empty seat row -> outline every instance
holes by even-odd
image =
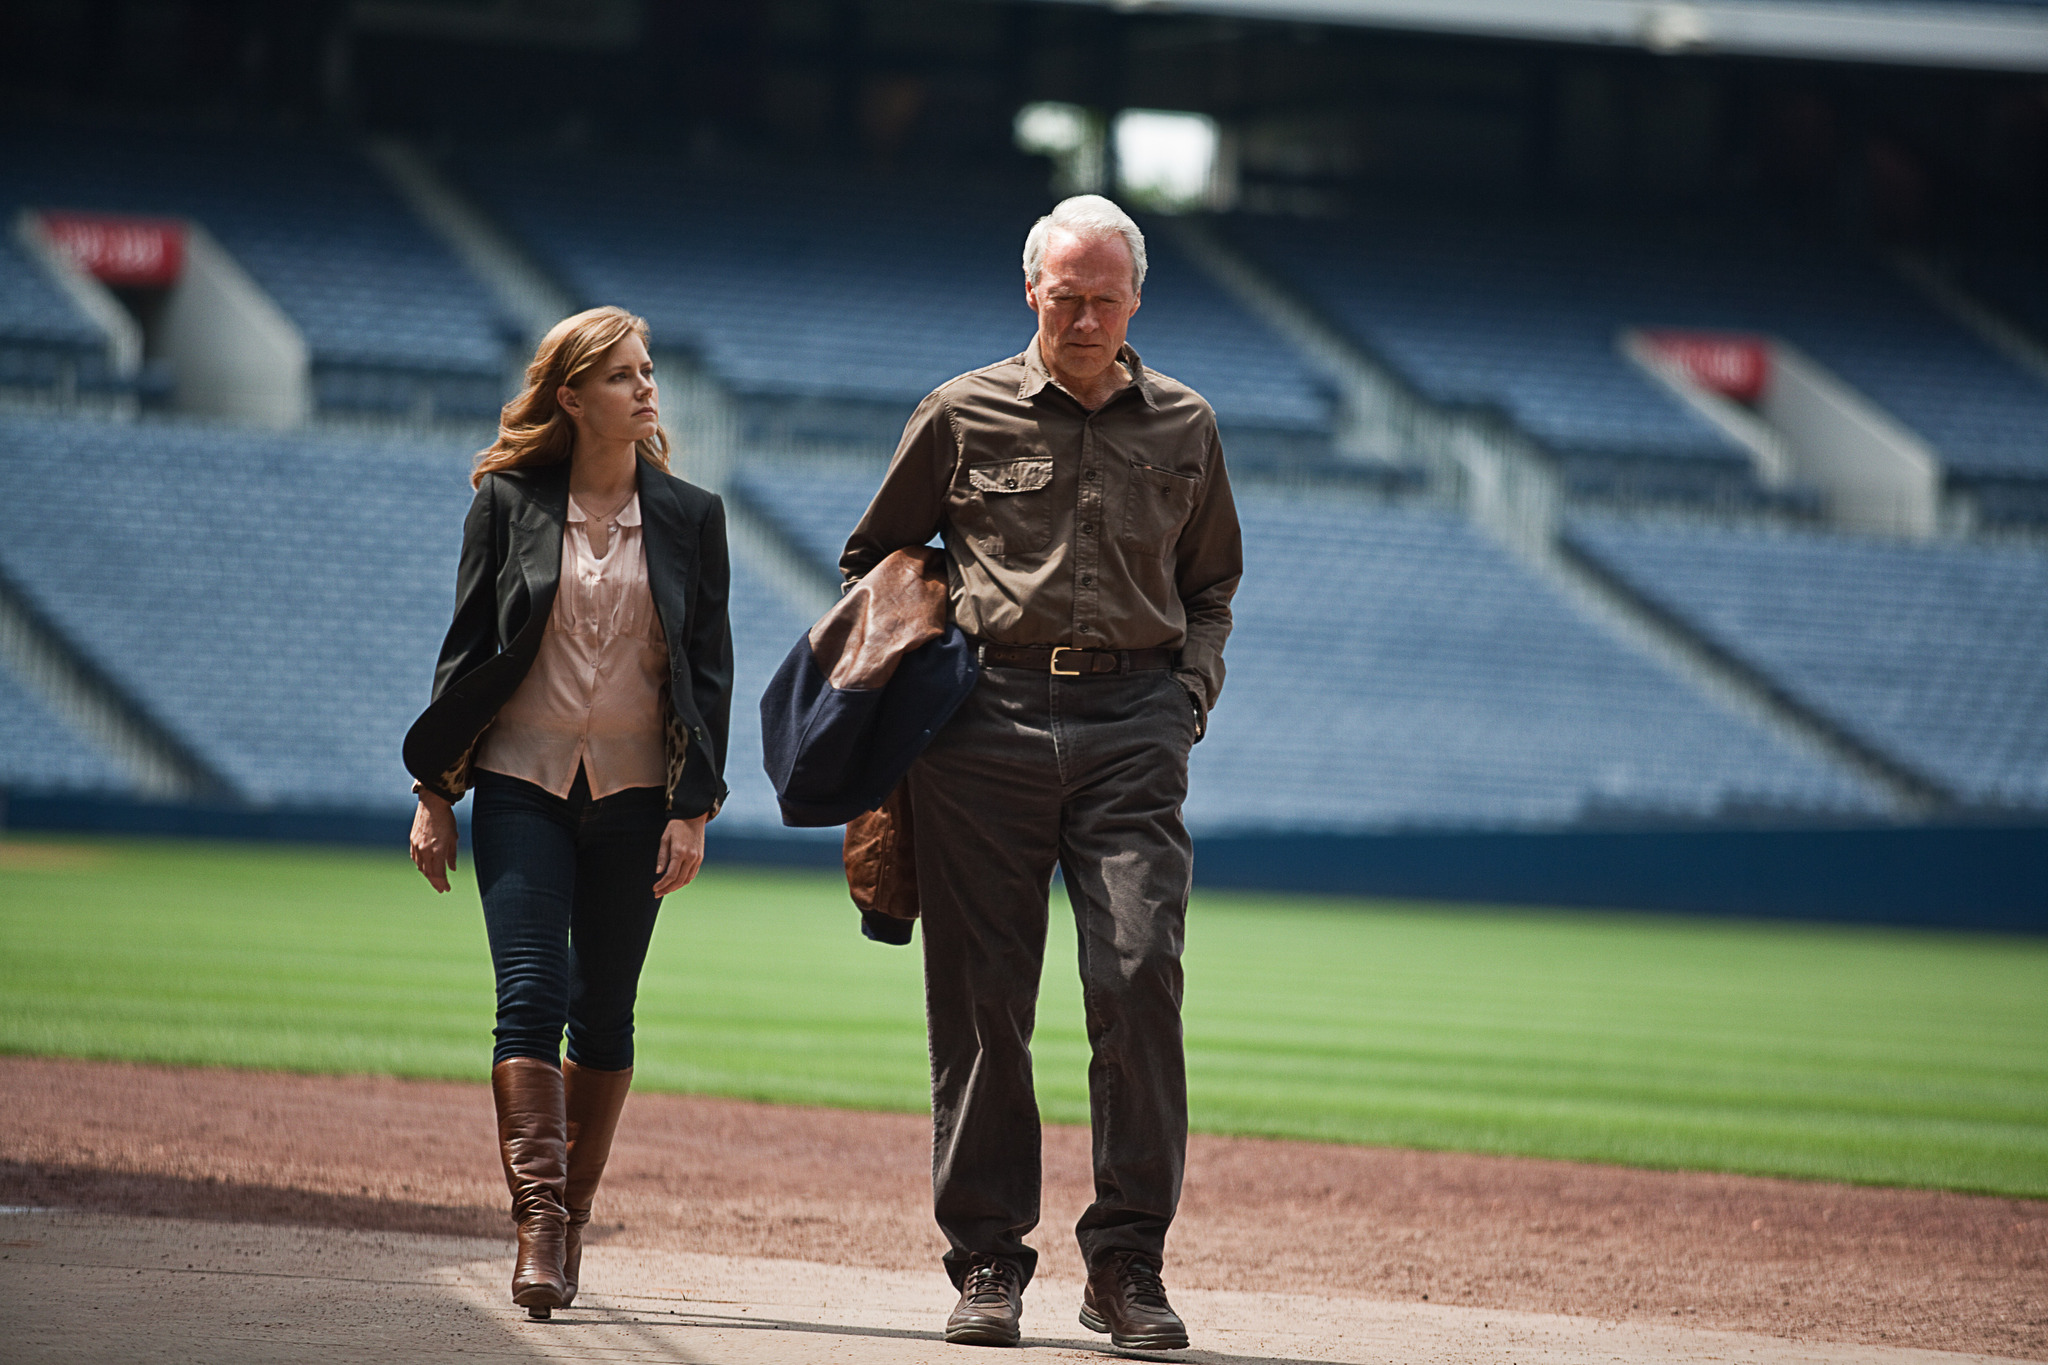
[[[448,440],[395,440],[312,432],[266,433],[193,422],[110,423],[0,412],[0,569],[72,647],[223,778],[236,796],[260,804],[391,807],[410,800],[399,754],[403,732],[428,699],[434,663],[449,618],[472,451]],[[727,826],[776,824],[774,798],[761,769],[755,702],[777,662],[809,625],[738,561],[731,605],[738,663]],[[10,695],[0,697],[0,782],[100,786],[102,773],[45,725],[10,720]]]
[[[1624,327],[1675,327],[1764,332],[1801,348],[1923,437],[1962,478],[2048,478],[2048,387],[1939,311],[1878,262],[1840,249],[1798,244],[1732,225],[1704,224],[1681,230],[1498,214],[1481,216],[1387,206],[1348,220],[1310,222],[1241,218],[1228,225],[1233,239],[1326,312],[1330,318],[1439,402],[1495,404],[1559,453],[1741,463],[1746,458],[1733,442],[1628,363],[1615,344]]]
[[[208,230],[291,318],[305,338],[313,364],[369,365],[473,377],[497,389],[505,371],[507,330],[488,294],[449,249],[423,225],[354,148],[312,140],[147,131],[106,132],[50,127],[16,131],[0,152],[0,207],[9,216],[22,207],[186,217]]]
[[[1051,203],[1033,197],[816,180],[781,184],[710,176],[654,161],[618,178],[604,203],[530,194],[521,163],[478,156],[462,163],[466,182],[585,303],[618,302],[648,316],[659,344],[694,352],[741,393],[893,401],[907,409],[945,379],[1020,352],[1034,333],[1019,263],[1025,233]],[[1330,424],[1331,398],[1283,341],[1223,295],[1157,233],[1148,238],[1150,272],[1129,338],[1147,365],[1194,386],[1212,401],[1223,424],[1322,433]]]
[[[46,275],[39,263],[32,261],[10,232],[0,232],[0,343],[12,347],[43,347],[71,357],[85,352],[104,354],[107,340],[98,327]]]
[[[0,568],[83,657],[248,800],[264,803],[395,805],[409,786],[395,746],[424,699],[451,602],[458,529],[468,498],[464,449],[306,433],[260,433],[197,422],[117,424],[8,415],[0,423]]]
[[[1884,809],[1883,797],[1857,778],[1787,745],[1615,641],[1516,564],[1454,512],[1327,489],[1297,494],[1247,484],[1238,489],[1247,563],[1228,654],[1229,682],[1207,739],[1196,749],[1189,819],[1199,830],[1553,826],[1610,819],[1871,815]],[[810,561],[830,566],[880,480],[880,465],[855,461],[754,463],[734,483]]]
[[[14,675],[0,667],[0,788],[52,791],[120,792],[131,785],[128,776]]]
[[[1587,516],[1575,521],[1570,537],[1583,552],[1727,651],[1765,673],[1793,696],[1860,740],[1911,765],[1966,805],[2048,809],[2048,550],[2025,544],[1904,544],[1788,529]]]

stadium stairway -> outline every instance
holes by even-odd
[[[0,213],[0,395],[31,402],[73,402],[94,397],[115,397],[131,393],[134,385],[117,374],[110,362],[110,339],[77,303],[56,286],[16,236],[10,214]]]
[[[0,787],[78,789],[164,800],[187,800],[220,794],[224,787],[217,774],[154,721],[126,692],[82,656],[4,571],[0,571],[0,677],[9,691],[0,746]],[[6,462],[0,460],[0,487],[8,487]],[[81,764],[79,754],[91,754],[91,763]]]
[[[1432,482],[1453,492],[1475,528],[1627,646],[1658,661],[1716,704],[1735,710],[1797,748],[1816,753],[1886,793],[1890,807],[1900,814],[1929,815],[1951,800],[1942,784],[1801,700],[1679,618],[1646,601],[1628,582],[1572,549],[1562,538],[1564,511],[1572,503],[1569,474],[1522,431],[1490,414],[1439,404],[1412,386],[1224,239],[1191,222],[1177,231],[1184,249],[1225,289],[1292,341],[1345,395],[1344,407],[1365,427],[1360,439],[1392,449],[1404,447],[1433,467]]]
[[[1777,527],[1582,514],[1566,530],[1570,546],[1712,643],[1866,744],[1901,760],[1939,789],[1949,805],[1983,812],[2048,810],[2048,549],[2038,544],[1902,543]]]
[[[526,194],[519,164],[473,155],[456,161],[452,176],[578,303],[620,302],[649,318],[658,347],[690,354],[732,394],[757,437],[891,445],[914,404],[944,380],[1017,352],[1032,334],[1016,265],[1024,229],[1050,205],[1041,196],[1003,190],[808,179],[775,182],[695,171],[661,162],[624,181],[627,198],[598,210]],[[1284,341],[1214,285],[1164,237],[1155,233],[1141,319],[1132,336],[1147,364],[1207,394],[1242,463],[1311,464],[1328,459],[1333,418],[1331,392]]]
[[[42,790],[125,793],[133,789],[133,776],[93,744],[10,669],[0,665],[0,788],[18,786]]]
[[[265,432],[195,421],[112,422],[0,411],[0,667],[0,787],[154,794],[245,808],[399,812],[410,800],[398,749],[405,729],[426,701],[450,605],[472,447],[449,438],[388,438],[330,431]],[[785,653],[810,625],[809,602],[795,602],[737,552],[731,602],[738,676],[728,773],[733,790],[720,830],[779,833],[779,816],[762,767],[754,702]],[[53,715],[43,693],[74,693],[98,679],[110,706],[182,760],[183,782],[152,781],[134,755]],[[25,687],[8,604],[17,600],[74,664],[70,681],[41,689]]]
[[[386,419],[428,416],[466,420],[492,417],[503,399],[509,327],[484,290],[354,148],[313,140],[164,132],[104,133],[69,127],[45,127],[11,137],[0,154],[0,211],[40,208],[185,217],[205,227],[291,319],[306,341],[316,404],[323,412]]]
[[[1973,493],[1988,524],[2020,515],[2014,491],[2048,487],[2048,385],[1923,297],[1881,262],[1702,225],[1662,232],[1533,217],[1488,219],[1389,206],[1340,223],[1237,218],[1220,225],[1230,243],[1319,312],[1329,324],[1436,405],[1496,409],[1559,463],[1574,492],[1635,501],[1770,502],[1738,444],[1623,360],[1615,341],[1626,327],[1672,326],[1762,333],[1789,342],[1888,413],[1938,453],[1951,487]]]

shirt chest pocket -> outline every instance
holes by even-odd
[[[1053,527],[1053,458],[1047,455],[970,465],[967,470],[972,534],[985,553],[1001,555],[1042,550],[1051,539]]]
[[[1193,509],[1199,480],[1197,475],[1180,473],[1134,462],[1129,467],[1122,545],[1130,552],[1164,556],[1172,550]]]

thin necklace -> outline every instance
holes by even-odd
[[[626,505],[631,502],[637,490],[631,491],[619,502],[606,512],[594,512],[586,505],[584,509],[587,515],[593,516],[598,520],[609,525],[613,523],[618,515],[622,513]]]

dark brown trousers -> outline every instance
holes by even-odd
[[[1055,866],[1061,869],[1075,916],[1088,1038],[1095,1200],[1076,1226],[1083,1258],[1092,1266],[1106,1253],[1128,1249],[1159,1258],[1179,1200],[1186,1148],[1187,1108],[1181,1026],[1182,950],[1193,853],[1181,816],[1195,722],[1189,698],[1167,670],[1073,679],[993,667],[912,770],[933,1090],[935,1212],[950,1245],[944,1261],[957,1286],[975,1257],[1008,1257],[1030,1278],[1037,1256],[1022,1240],[1039,1222],[1041,1175],[1040,1132],[1030,1049],[1047,933],[1049,888]]]

